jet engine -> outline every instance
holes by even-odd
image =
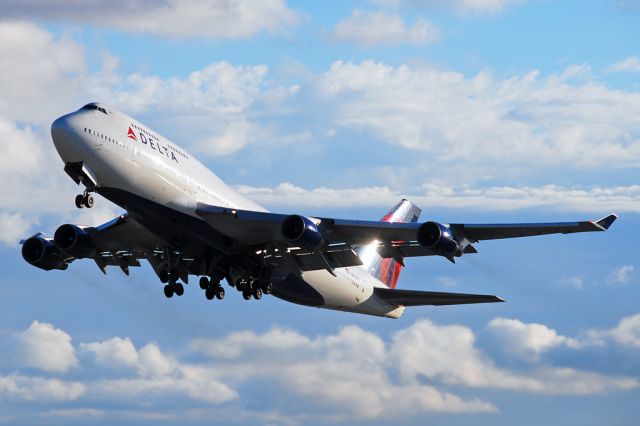
[[[61,225],[55,232],[54,237],[55,245],[62,251],[76,258],[84,258],[93,257],[95,253],[95,246],[91,237],[85,230],[75,225],[70,224]]]
[[[63,254],[50,239],[35,236],[28,239],[23,243],[22,250],[22,255],[25,261],[39,268],[47,271],[54,269],[63,270],[67,269],[68,265]]]
[[[282,234],[288,242],[313,251],[321,247],[324,243],[324,239],[323,235],[314,222],[310,219],[304,216],[296,215],[290,215],[283,221],[282,228]]]
[[[461,256],[463,251],[452,230],[448,227],[437,222],[429,221],[421,225],[418,230],[418,235],[417,239],[421,246],[425,248],[447,257],[454,257]]]

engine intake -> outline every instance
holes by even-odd
[[[51,240],[39,237],[31,237],[24,242],[22,248],[22,255],[25,261],[26,261],[32,265],[44,270],[50,270],[55,269],[62,270],[66,269],[68,265],[64,258],[64,256]]]
[[[95,253],[95,245],[90,235],[83,229],[75,225],[70,224],[66,224],[60,226],[55,232],[54,237],[54,241],[57,247],[64,252],[69,254],[76,258],[85,258],[92,257]]]
[[[418,230],[418,235],[417,239],[422,247],[432,250],[441,255],[448,257],[454,257],[461,256],[463,251],[450,228],[440,223],[430,221],[422,224]]]
[[[321,247],[324,243],[324,239],[323,235],[314,222],[305,216],[295,215],[290,215],[283,221],[282,228],[282,234],[288,242],[313,251]]]

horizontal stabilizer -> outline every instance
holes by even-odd
[[[402,290],[377,287],[373,290],[376,296],[388,304],[399,306],[418,306],[431,305],[435,306],[464,304],[485,303],[504,302],[504,300],[494,295],[485,295],[457,293],[437,292],[413,290]]]

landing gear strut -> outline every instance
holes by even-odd
[[[78,209],[85,207],[89,208],[93,207],[94,203],[94,200],[92,194],[87,191],[86,191],[82,194],[78,194],[75,198],[75,204]]]

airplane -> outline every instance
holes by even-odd
[[[21,241],[23,260],[43,270],[64,270],[77,259],[92,259],[104,274],[108,266],[116,266],[129,276],[129,267],[140,267],[140,260],[146,259],[164,286],[165,297],[182,296],[191,276],[199,276],[199,285],[208,300],[225,298],[223,280],[242,293],[244,299],[260,299],[265,293],[296,304],[399,319],[406,307],[503,302],[498,296],[398,289],[396,285],[406,257],[441,256],[452,262],[463,255],[477,253],[473,244],[486,240],[534,236],[546,234],[606,231],[618,217],[611,214],[597,221],[509,224],[445,224],[433,221],[417,222],[422,210],[404,198],[379,221],[353,220],[272,213],[231,188],[188,152],[135,119],[104,104],[93,102],[56,119],[51,126],[52,140],[69,177],[85,190],[74,199],[77,208],[92,208],[94,192],[124,209],[125,213],[100,226],[60,225],[51,238],[39,233]]]

